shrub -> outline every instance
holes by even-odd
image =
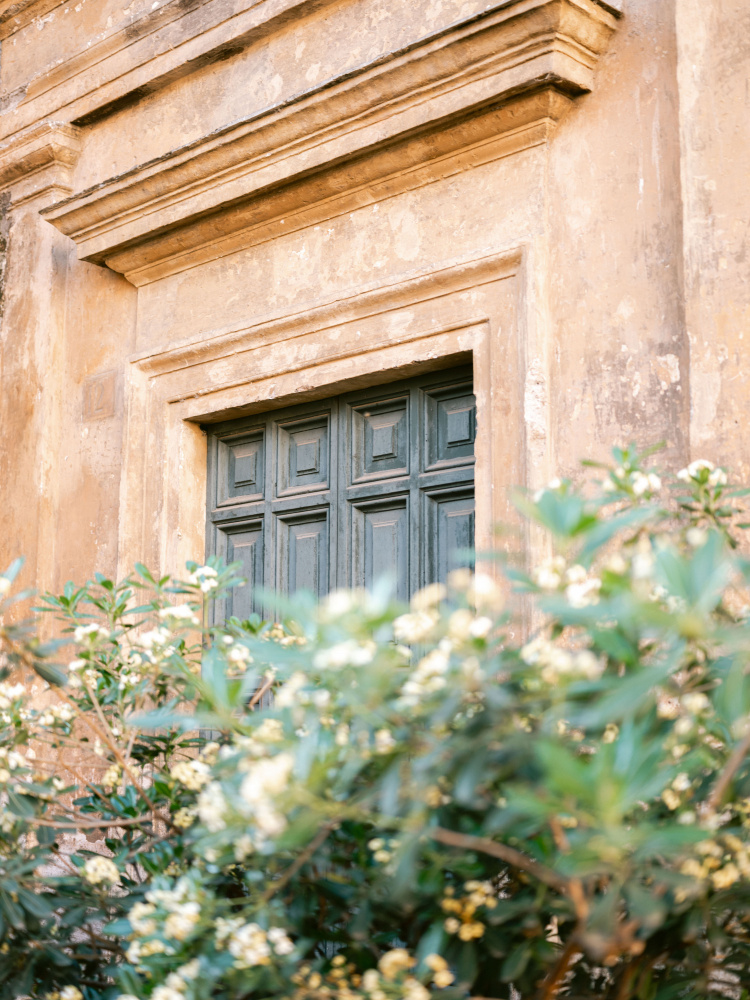
[[[556,482],[518,506],[551,537],[550,559],[528,571],[506,569],[514,596],[488,576],[461,570],[416,595],[409,610],[395,605],[387,588],[335,592],[322,601],[273,598],[283,625],[249,621],[209,625],[211,602],[239,583],[235,567],[190,565],[187,580],[156,579],[142,567],[121,585],[102,578],[43,602],[62,622],[76,655],[63,672],[52,665],[61,646],[36,642],[28,626],[1,626],[10,671],[0,685],[0,781],[4,805],[0,828],[0,995],[72,1000],[131,996],[156,1000],[261,997],[301,1000],[421,1000],[480,996],[648,998],[746,996],[750,985],[750,683],[750,635],[744,594],[750,567],[740,548],[739,491],[727,491],[725,473],[696,461],[666,487],[632,448],[618,453],[595,487]],[[57,689],[43,696],[13,678],[32,668]]]

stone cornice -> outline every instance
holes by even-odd
[[[199,66],[240,50],[281,27],[291,19],[298,19],[336,0],[193,0],[187,6],[183,0],[163,0],[161,5],[99,41],[89,45],[29,81],[27,87],[10,101],[15,110],[9,121],[14,131],[24,129],[37,121],[51,117],[84,125],[163,87]],[[0,0],[0,40],[62,4],[63,0]],[[624,0],[592,0],[616,16],[621,16]]]
[[[0,0],[0,40],[4,39],[22,28],[36,18],[44,15],[64,2],[64,0]]]
[[[44,122],[0,146],[0,190],[10,189],[12,205],[16,206],[26,201],[44,196],[47,202],[55,201],[69,194],[72,189],[72,173],[80,152],[80,130],[74,126],[58,122]]]
[[[187,5],[184,0],[164,0],[161,6],[36,76],[20,91],[9,97],[7,105],[14,113],[0,117],[0,134],[24,130],[39,120],[52,117],[79,125],[87,125],[160,89],[203,66],[237,52],[282,28],[290,20],[300,18],[337,0],[193,0]],[[45,0],[33,0],[24,24],[43,11]],[[47,0],[50,9],[58,4]],[[12,31],[24,26],[19,21]],[[5,27],[10,33],[11,19]]]
[[[338,194],[359,184],[368,171],[363,155],[382,160],[379,177],[389,175],[388,148],[410,142],[414,164],[520,128],[527,129],[535,121],[557,121],[572,96],[592,89],[594,68],[614,29],[615,18],[592,0],[502,0],[488,11],[345,76],[327,82],[293,100],[217,132],[45,209],[44,216],[78,244],[79,256],[126,273],[141,271],[139,283],[154,279],[147,271],[165,261],[258,223],[259,205],[270,204],[286,189],[302,185],[306,204],[334,195],[325,182],[326,172],[336,175],[335,190]],[[527,99],[518,114],[503,115],[502,106],[515,107],[523,94],[540,95],[547,95],[530,112]],[[324,179],[317,193],[308,186],[316,176]],[[344,167],[355,159],[356,170]]]

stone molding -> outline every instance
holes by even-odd
[[[45,122],[0,146],[0,190],[11,189],[11,203],[14,207],[32,199],[44,198],[46,202],[54,202],[70,194],[72,187],[72,173],[80,153],[80,130],[75,126],[58,122]]]
[[[13,130],[21,130],[46,117],[64,118],[77,124],[85,125],[169,84],[200,66],[242,49],[277,30],[292,19],[298,19],[337,0],[194,0],[187,6],[183,0],[163,0],[162,5],[41,73],[13,98],[14,109]],[[7,37],[62,4],[65,0],[0,0],[0,39]],[[622,14],[624,0],[592,0],[599,6],[617,16]]]
[[[250,326],[210,337],[205,342],[133,356],[126,379],[126,417],[121,488],[119,566],[144,557],[161,570],[180,565],[205,545],[206,443],[201,424],[392,381],[396,370],[407,376],[472,360],[480,428],[477,439],[477,537],[480,550],[492,548],[492,525],[512,517],[511,489],[527,480],[528,460],[523,417],[523,390],[529,334],[525,248],[517,247],[479,258],[448,261],[434,269],[401,276],[386,284],[353,288],[333,300],[308,303],[291,313],[257,318]],[[504,385],[502,410],[497,412],[492,397],[498,385]]]
[[[325,338],[333,330],[355,323],[371,321],[385,313],[410,308],[469,289],[475,289],[504,277],[512,277],[521,269],[523,252],[517,249],[480,258],[446,263],[436,270],[431,268],[398,277],[386,285],[375,283],[353,289],[328,301],[315,302],[293,313],[258,317],[252,324],[208,332],[197,341],[178,345],[156,352],[145,350],[128,359],[151,378],[159,378],[235,358],[246,351],[266,350],[271,344],[284,343],[314,334],[316,338]],[[263,380],[271,373],[279,376],[299,370],[300,362],[289,360],[282,366],[277,358],[269,370],[253,365],[250,377],[238,370],[232,372],[229,379],[206,378],[193,372],[176,380],[183,388],[165,392],[164,397],[170,403],[196,399],[232,386]],[[345,358],[360,353],[360,347],[351,337],[330,338],[326,351],[326,359]],[[488,318],[484,314],[472,315],[464,312],[458,325],[462,328],[486,324]],[[434,331],[420,329],[417,339],[433,335]],[[341,343],[338,351],[331,351],[330,343]],[[452,326],[442,326],[440,332],[451,332]]]
[[[194,0],[188,5],[182,0],[166,0],[161,6],[36,76],[12,98],[13,117],[6,123],[0,120],[0,134],[4,124],[16,132],[46,117],[64,118],[78,125],[87,125],[164,87],[203,66],[237,52],[278,30],[292,19],[299,18],[337,0]],[[33,0],[25,20],[9,20],[5,28],[7,35],[22,27],[36,16],[60,4],[61,0]],[[4,26],[0,19],[0,38]]]
[[[0,40],[8,37],[25,26],[36,18],[44,15],[64,2],[64,0],[0,0]]]
[[[183,268],[191,252],[296,208],[288,193],[296,187],[298,207],[321,201],[394,172],[387,153],[401,144],[394,162],[404,163],[404,144],[409,142],[412,166],[542,123],[555,124],[569,104],[569,97],[591,90],[595,67],[615,28],[616,17],[591,0],[501,0],[485,12],[349,74],[327,82],[290,101],[139,166],[45,210],[44,217],[76,242],[80,259],[107,264],[139,284]],[[367,176],[374,163],[376,176]]]

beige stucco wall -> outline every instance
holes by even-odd
[[[0,563],[26,553],[28,582],[51,588],[93,572],[122,573],[137,557],[168,568],[202,551],[206,446],[199,422],[324,394],[473,354],[479,402],[478,509],[481,536],[509,513],[507,491],[518,483],[534,486],[627,440],[667,442],[666,462],[708,454],[750,473],[744,435],[748,401],[743,353],[747,309],[748,166],[749,14],[741,0],[627,0],[621,17],[590,0],[284,0],[164,0],[159,4],[0,0],[1,87],[0,172],[7,230],[0,363],[1,462]],[[522,52],[549,39],[536,77]]]

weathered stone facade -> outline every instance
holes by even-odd
[[[204,551],[207,423],[472,360],[478,409],[477,518],[479,545],[487,541],[491,524],[508,516],[508,488],[575,471],[580,456],[602,456],[614,442],[667,440],[671,461],[707,455],[750,478],[745,431],[750,399],[743,353],[750,308],[750,5],[741,0],[203,0],[0,0],[1,77],[0,154],[2,329],[0,344],[1,563],[22,552],[30,560],[26,581],[46,588],[93,572],[122,573],[138,558],[168,570]]]

